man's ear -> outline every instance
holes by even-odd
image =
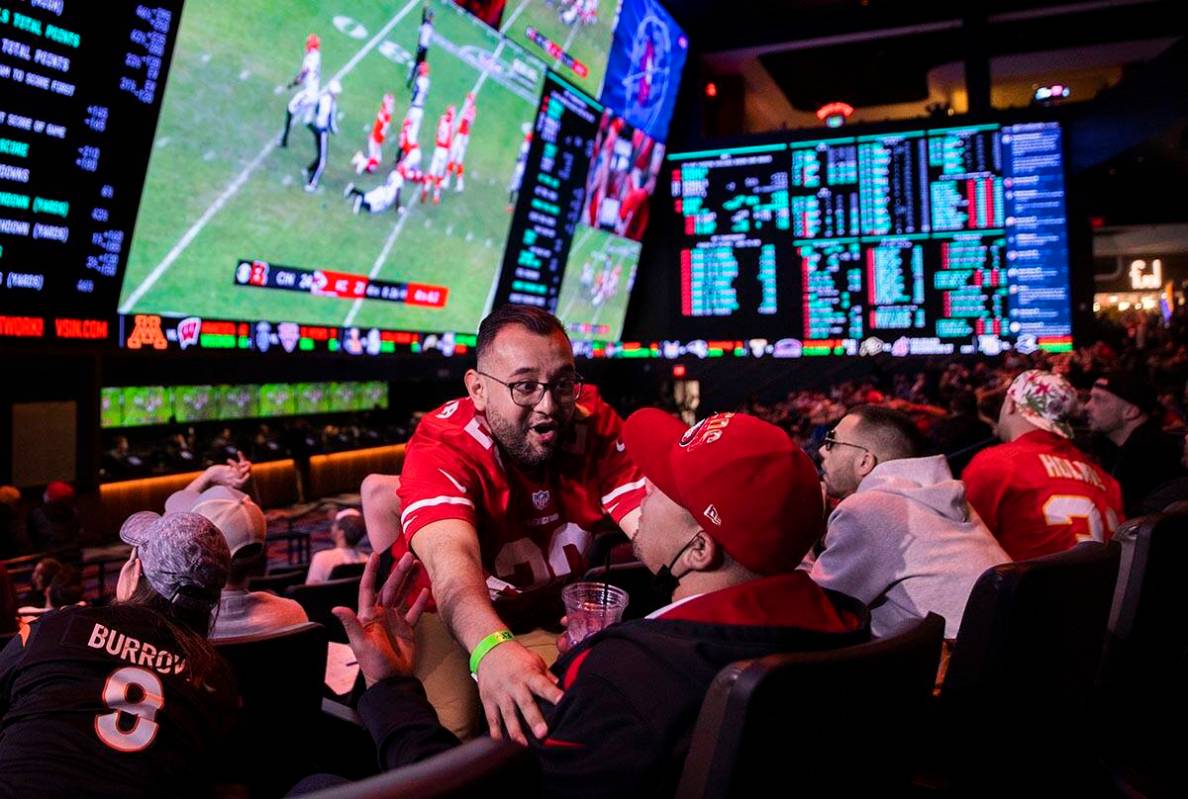
[[[464,376],[464,381],[468,395],[472,401],[477,412],[481,413],[485,411],[486,400],[484,383],[478,373],[475,369],[469,369]]]
[[[709,571],[718,567],[725,553],[721,546],[703,529],[698,532],[697,536],[686,550],[684,556],[690,568],[695,571]]]
[[[856,469],[860,479],[871,473],[878,463],[878,459],[873,452],[863,450],[855,465]]]

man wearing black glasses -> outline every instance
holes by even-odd
[[[620,442],[621,419],[577,373],[570,343],[559,321],[549,313],[527,306],[505,305],[480,324],[476,349],[477,365],[465,374],[467,397],[449,402],[425,416],[408,446],[400,479],[371,475],[362,486],[367,527],[376,550],[391,549],[397,559],[410,549],[423,562],[420,583],[432,587],[434,602],[418,627],[418,674],[443,724],[464,739],[476,734],[483,714],[493,732],[525,743],[527,730],[542,739],[547,731],[535,697],[556,703],[562,694],[547,667],[556,657],[556,635],[538,628],[558,622],[558,594],[563,584],[583,574],[593,533],[616,526],[634,536],[645,483]]]
[[[811,576],[819,585],[853,596],[870,606],[872,633],[883,637],[904,624],[934,611],[946,619],[946,637],[955,639],[969,594],[977,578],[987,569],[1010,560],[966,500],[964,483],[953,478],[943,455],[927,457],[922,437],[909,417],[891,408],[863,404],[852,409],[822,441],[822,475],[829,494],[842,500],[828,519],[824,549],[812,567]]]

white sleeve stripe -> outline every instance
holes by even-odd
[[[462,493],[467,493],[467,489],[454,477],[439,466],[438,471],[444,476]]]
[[[445,504],[451,504],[462,505],[474,508],[473,502],[465,497],[443,496],[439,496],[414,502],[401,513],[401,522],[402,526],[406,524],[406,520],[409,515],[423,508],[428,507]]]
[[[618,497],[631,491],[643,488],[645,484],[645,479],[641,478],[640,480],[625,484],[620,486],[601,498],[601,502],[605,506]]]

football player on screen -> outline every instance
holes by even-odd
[[[362,151],[357,151],[351,162],[355,169],[357,175],[365,171],[369,174],[373,172],[382,160],[382,146],[389,132],[395,99],[391,93],[385,93],[382,99],[380,107],[370,132],[367,144],[368,153],[365,157]]]
[[[302,116],[302,124],[310,124],[318,101],[320,85],[321,57],[319,36],[311,32],[307,37],[305,45],[305,53],[300,70],[288,85],[287,89],[300,85],[301,89],[291,98],[287,106],[284,127],[279,142],[279,147],[287,147],[289,133],[294,117]]]
[[[405,123],[411,123],[410,136],[412,140],[419,140],[419,133],[423,118],[425,104],[430,87],[429,66],[425,61],[418,68],[418,74],[414,82],[409,107],[405,117]]]
[[[508,189],[508,199],[507,212],[513,212],[522,182],[533,136],[533,132],[530,123],[523,123],[522,128],[524,136],[518,154],[512,177]]]
[[[456,110],[454,106],[449,105],[439,119],[435,136],[435,149],[430,163],[427,179],[422,186],[421,195],[421,203],[426,202],[430,184],[433,186],[433,204],[440,204],[441,194],[441,185],[446,173],[446,168],[453,135],[453,123]]]
[[[393,206],[398,213],[404,214],[405,210],[400,204],[401,190],[405,182],[420,183],[425,179],[420,169],[421,155],[419,145],[408,137],[410,126],[407,120],[402,126],[401,137],[401,149],[396,163],[383,184],[366,191],[358,188],[352,183],[348,183],[343,195],[349,199],[353,198],[353,210],[357,215],[362,209],[374,213],[380,213]]]
[[[466,96],[450,148],[444,184],[448,189],[451,176],[457,175],[456,192],[463,191],[464,160],[472,126],[477,112],[475,100],[473,92],[469,92]]]
[[[434,14],[427,4],[422,8],[422,19],[418,29],[417,48],[414,61],[410,68],[406,83],[406,88],[411,88],[415,79],[419,73],[420,65],[426,62],[427,54],[433,35],[433,22]]]
[[[305,191],[310,192],[316,191],[319,180],[325,168],[328,152],[329,134],[338,134],[337,117],[337,98],[343,88],[337,79],[333,79],[319,95],[314,119],[310,127],[314,135],[316,152],[314,159],[305,170],[306,180]]]

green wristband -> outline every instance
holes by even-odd
[[[491,634],[482,639],[476,646],[471,654],[469,664],[471,675],[477,675],[477,670],[483,658],[493,649],[501,644],[514,639],[514,635],[510,631],[505,629]]]

